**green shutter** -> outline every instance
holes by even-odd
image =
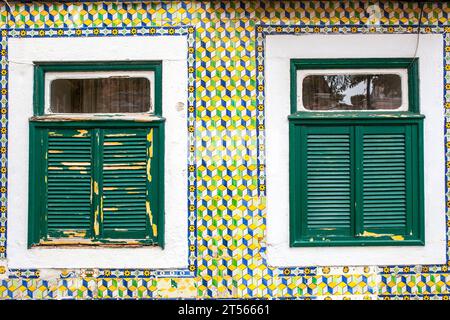
[[[303,187],[299,194],[305,198],[303,207],[304,217],[302,229],[309,235],[350,235],[352,228],[351,214],[352,210],[351,187],[352,183],[351,132],[349,127],[304,127],[301,131],[302,148],[300,152],[303,153],[304,169],[301,179]]]
[[[362,216],[362,232],[371,232],[377,234],[399,234],[405,237],[408,220],[408,212],[413,209],[409,205],[413,200],[410,195],[412,178],[411,163],[411,126],[368,126],[357,128],[357,143],[361,149],[362,168],[359,176],[361,183],[360,192],[361,196]]]
[[[150,224],[155,225],[152,212],[150,208],[150,203],[148,186],[151,179],[151,162],[153,155],[153,129],[113,129],[104,131],[103,142],[103,166],[102,170],[103,198],[103,216],[102,223],[103,237],[144,239],[150,236]],[[153,232],[157,232],[156,227]]]
[[[350,245],[423,245],[423,223],[422,120],[418,118],[394,120],[362,120],[341,121],[341,125],[332,123],[328,120],[290,119],[290,186],[291,246]]]
[[[30,127],[31,152],[30,157],[30,204],[30,246],[39,243],[49,245],[53,244],[90,243],[135,243],[164,245],[164,202],[163,162],[164,158],[164,131],[163,122],[140,125],[133,123],[116,123],[117,129],[107,124],[103,127],[81,123],[72,124],[67,129],[62,121],[56,124],[38,123]]]
[[[47,182],[46,186],[47,192],[46,198],[47,218],[47,232],[50,237],[79,236],[83,237],[88,236],[91,225],[91,164],[92,158],[91,135],[89,130],[53,130],[49,129],[47,137],[47,151],[46,155],[47,159],[46,165],[47,177]]]

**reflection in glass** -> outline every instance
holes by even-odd
[[[147,78],[129,77],[111,77],[107,78],[81,79],[56,79],[51,82],[50,97],[50,108],[53,113],[132,113],[149,112],[151,108],[150,89],[150,82]]]
[[[305,109],[312,110],[384,110],[399,109],[402,103],[401,78],[398,74],[338,74],[336,75],[310,75],[303,78],[302,89],[303,105]]]

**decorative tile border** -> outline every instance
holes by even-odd
[[[168,21],[173,25],[184,24],[198,24],[206,22],[223,21],[254,20],[264,24],[296,24],[315,25],[366,24],[374,22],[385,25],[414,25],[418,23],[420,9],[417,3],[400,1],[319,1],[240,1],[236,0],[226,1],[166,1],[156,2],[134,0],[120,1],[102,1],[51,2],[47,1],[17,3],[12,1],[9,7],[2,4],[5,8],[0,16],[0,27],[5,24],[12,28],[81,27],[123,26],[132,27],[155,25],[161,25]],[[430,2],[425,4],[422,19],[427,25],[444,25],[448,23],[450,10],[449,2]]]

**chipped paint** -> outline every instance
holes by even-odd
[[[149,158],[147,162],[147,170],[146,168],[147,175],[147,179],[150,183],[152,181],[151,170],[151,159]]]
[[[72,136],[75,138],[87,137],[88,135],[88,130],[77,130],[78,134]]]
[[[48,170],[63,170],[63,168],[62,167],[58,167],[50,166],[49,165]]]
[[[94,225],[93,227],[95,236],[98,236],[100,233],[100,229],[99,214],[102,214],[101,209],[103,197],[100,197],[100,204],[97,205],[94,214]],[[95,195],[99,195],[99,189],[98,182],[94,180],[94,191]]]
[[[48,136],[57,137],[62,137],[63,135],[64,134],[53,132],[54,131],[50,131],[48,134],[50,135]]]
[[[104,170],[135,170],[144,169],[147,167],[143,166],[119,166],[116,165],[112,166],[104,166]]]
[[[71,166],[73,167],[68,167],[69,170],[74,171],[80,171],[80,173],[85,172],[87,171],[82,171],[86,169],[87,168],[83,167]]]
[[[383,237],[390,237],[392,240],[397,241],[403,241],[404,239],[404,237],[400,235],[388,234],[382,234],[365,231],[363,232],[364,233],[357,236],[366,237],[376,237],[374,238]]]
[[[86,237],[86,231],[67,230],[66,230],[62,232],[64,235],[70,238],[79,237],[77,238],[82,238]]]
[[[130,166],[130,164],[129,162],[125,162],[125,163],[106,164],[104,164],[104,167],[121,166]],[[138,162],[135,162],[131,163],[131,166],[145,166],[146,164],[146,162],[142,161]]]
[[[103,211],[118,211],[119,209],[115,207],[110,207],[106,208],[103,208]]]
[[[158,232],[156,224],[154,224],[153,219],[152,213],[151,210],[150,203],[147,199],[146,204],[146,212],[149,218],[149,221],[153,231],[153,234],[156,238]]]
[[[90,162],[61,162],[62,165],[69,166],[90,166]]]
[[[94,233],[97,237],[99,234],[99,222],[98,215],[99,217],[99,212],[98,208],[97,208],[94,213]]]
[[[150,129],[149,133],[147,135],[147,140],[150,144],[149,149],[149,157],[152,158],[153,156],[153,129]]]
[[[113,191],[119,189],[116,187],[104,187],[103,190],[108,191]]]
[[[81,246],[85,246],[92,247],[92,246],[116,248],[119,247],[124,247],[128,248],[133,247],[142,247],[144,246],[155,245],[151,243],[145,243],[139,242],[135,240],[121,239],[114,239],[114,243],[107,240],[97,240],[78,238],[50,238],[42,241],[37,245],[32,246],[35,247],[39,247],[41,246],[59,248],[63,247],[70,248],[76,248]]]
[[[153,156],[153,129],[150,129],[148,134],[147,135],[147,140],[149,143],[148,151],[147,168],[147,179],[150,183],[152,181],[151,170],[151,160]]]
[[[53,154],[60,154],[65,152],[61,150],[60,150],[48,150],[48,153]]]
[[[119,142],[104,142],[104,146],[112,146],[123,145],[123,143]]]
[[[136,134],[130,133],[121,133],[119,134],[105,134],[105,137],[127,137],[136,136]]]

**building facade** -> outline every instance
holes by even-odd
[[[63,2],[5,1],[0,4],[1,52],[1,132],[0,299],[268,298],[321,299],[448,299],[450,295],[449,251],[450,203],[448,196],[449,176],[448,111],[450,107],[450,2],[354,1],[333,1],[83,1]],[[110,77],[118,81],[113,89],[102,91],[108,101],[77,105],[77,111],[69,110],[76,96],[98,96]],[[144,116],[134,109],[143,104],[140,92],[150,92],[151,102]],[[122,101],[131,104],[125,113],[107,108]],[[333,106],[345,105],[347,113],[324,111],[334,98]],[[317,77],[317,86],[301,87],[307,77]],[[338,91],[330,76],[347,81]],[[124,170],[115,157],[131,157]],[[93,108],[102,103],[106,109],[93,116]],[[318,170],[294,166],[302,161]],[[138,82],[119,88],[129,77]],[[120,89],[128,95],[110,97]],[[113,194],[121,187],[132,192]],[[309,113],[308,109],[321,108],[319,113]],[[301,96],[317,90],[306,100]]]

